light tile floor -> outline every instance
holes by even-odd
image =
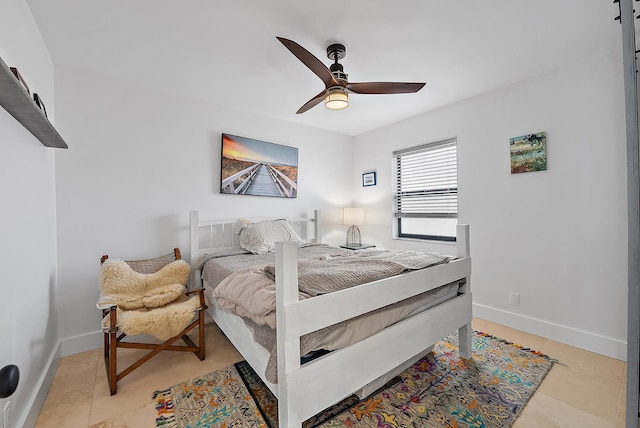
[[[215,325],[207,325],[207,358],[201,362],[193,354],[166,352],[160,354],[119,382],[116,396],[109,395],[101,348],[66,357],[61,360],[46,400],[36,424],[36,428],[56,427],[61,428],[154,427],[155,411],[152,398],[153,391],[166,388],[180,382],[226,366],[242,359],[240,355]],[[474,319],[473,328],[542,352],[562,362],[555,364],[514,424],[515,428],[551,427],[575,428],[624,428],[625,408],[625,386],[626,366],[624,362],[516,330],[480,319]],[[133,361],[143,351],[123,349],[127,360]]]

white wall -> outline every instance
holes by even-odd
[[[0,367],[14,363],[20,368],[20,384],[15,394],[4,400],[0,399],[0,409],[4,408],[7,401],[11,401],[10,422],[11,427],[32,424],[44,397],[36,395],[42,384],[45,395],[48,386],[46,378],[56,355],[58,340],[58,312],[55,299],[56,275],[55,149],[45,147],[6,111],[0,107],[0,198],[2,205],[0,212],[0,266],[4,277],[0,284]],[[54,117],[53,88],[53,66],[25,0],[3,0],[0,5],[0,56],[7,65],[17,67],[33,92],[39,93],[45,102],[50,119]],[[36,408],[35,414],[28,413],[32,406]]]
[[[100,345],[96,310],[98,259],[103,254],[126,258],[149,257],[178,245],[188,258],[188,211],[195,208],[213,217],[232,217],[256,214],[299,215],[320,207],[326,213],[325,230],[328,243],[341,243],[345,228],[339,225],[339,206],[350,205],[355,195],[356,205],[368,207],[362,239],[385,247],[448,251],[451,246],[392,240],[391,152],[397,149],[455,136],[459,144],[460,221],[472,224],[474,314],[624,360],[626,331],[626,226],[625,153],[620,49],[614,45],[610,51],[598,53],[537,78],[483,95],[353,138],[246,113],[229,111],[213,105],[123,86],[77,70],[56,69],[56,82],[58,125],[71,147],[56,157],[60,308],[64,355]],[[220,133],[224,132],[299,147],[300,193],[296,200],[220,195],[218,189]],[[510,175],[508,138],[537,131],[547,131],[548,171]],[[374,169],[378,172],[378,186],[361,188],[361,172]],[[521,294],[521,306],[509,306],[509,292]]]
[[[95,307],[100,256],[104,254],[125,259],[145,258],[163,254],[178,246],[187,260],[189,256],[189,210],[200,210],[204,219],[275,215],[288,216],[311,215],[314,209],[323,210],[325,238],[336,245],[344,235],[343,226],[339,225],[339,207],[352,203],[352,139],[341,135],[241,112],[234,112],[209,104],[147,92],[72,70],[56,69],[58,121],[69,145],[69,150],[59,153],[56,159],[57,183],[60,329],[64,340],[62,351],[64,355],[101,345],[102,337],[98,334],[99,314]],[[253,138],[299,148],[298,198],[294,199],[225,195],[219,194],[221,132]]]
[[[459,177],[459,222],[470,224],[473,268],[474,315],[621,359],[626,357],[626,299],[627,277],[626,178],[622,66],[620,48],[612,47],[611,51],[594,54],[583,61],[570,64],[549,74],[458,103],[355,138],[355,174],[358,178],[364,170],[377,169],[379,185],[355,190],[356,205],[367,207],[367,224],[361,228],[364,240],[393,248],[432,249],[447,251],[450,247],[391,239],[392,207],[391,179],[391,154],[393,150],[453,137],[458,139]],[[547,132],[548,171],[510,175],[509,138],[539,131]],[[509,292],[520,293],[520,307],[509,305]]]

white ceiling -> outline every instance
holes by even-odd
[[[350,135],[358,135],[372,129],[553,70],[562,64],[620,45],[620,26],[613,19],[617,13],[617,5],[605,0],[395,0],[325,0],[321,1],[287,0],[27,0],[56,66],[70,67],[169,94],[201,99],[233,109],[253,112]],[[326,45],[337,42],[346,44],[347,56],[341,62],[351,82],[380,81],[427,82],[426,87],[416,94],[382,95],[351,95],[349,109],[330,112],[321,104],[298,116],[295,111],[325,87],[320,80],[275,39],[278,35],[296,41],[329,66],[331,62],[326,56]]]

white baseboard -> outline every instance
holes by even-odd
[[[40,412],[43,406],[58,366],[61,357],[60,348],[60,343],[59,341],[52,351],[48,359],[45,367],[32,394],[26,407],[26,411],[15,426],[25,428],[30,428],[34,427]]]
[[[473,316],[520,330],[593,352],[624,361],[627,357],[627,342],[619,339],[604,336],[594,333],[514,313],[475,303],[473,303]]]
[[[24,428],[30,428],[34,427],[40,412],[43,406],[61,358],[66,356],[102,347],[103,343],[103,336],[101,330],[83,335],[81,335],[59,341],[51,353],[42,374],[26,408],[27,410],[22,416],[16,426]]]
[[[60,343],[61,347],[61,356],[64,357],[94,349],[103,347],[103,334],[101,330],[68,338],[62,339]]]

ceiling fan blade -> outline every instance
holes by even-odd
[[[294,41],[281,37],[275,37],[289,50],[304,64],[324,82],[326,88],[338,85],[331,71],[323,63],[307,50]]]
[[[318,94],[301,107],[296,113],[296,114],[300,114],[305,112],[307,111],[318,104],[324,99],[326,93],[326,89]]]
[[[392,82],[364,82],[362,83],[347,83],[346,88],[352,92],[360,94],[388,94],[409,93],[413,93],[417,92],[425,86],[425,83],[414,83]]]

